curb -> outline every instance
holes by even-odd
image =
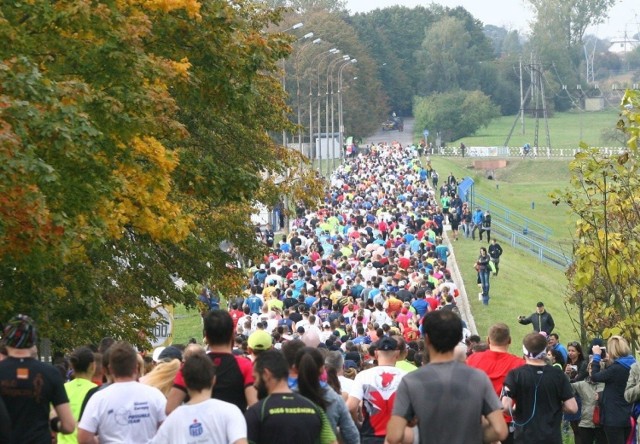
[[[452,277],[459,291],[459,296],[455,299],[463,319],[467,323],[467,327],[471,332],[473,334],[478,334],[477,329],[471,308],[466,290],[455,256],[453,245],[450,241],[448,236],[448,232],[450,229],[450,225],[445,225],[443,228],[443,237],[446,241],[449,247],[451,253],[447,262],[449,268],[452,274]]]

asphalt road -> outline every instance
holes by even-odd
[[[389,142],[398,141],[404,146],[420,141],[414,138],[413,134],[414,118],[406,118],[404,121],[404,131],[401,132],[396,130],[388,131],[382,131],[381,126],[381,122],[377,131],[373,134],[363,139],[363,145],[374,143],[377,144],[381,142]]]

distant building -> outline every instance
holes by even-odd
[[[636,48],[640,46],[640,40],[628,37],[623,37],[610,40],[610,45],[608,51],[619,55],[623,55],[628,53],[632,51]]]

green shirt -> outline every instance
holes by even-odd
[[[96,384],[84,378],[77,378],[64,384],[65,389],[70,402],[70,406],[74,419],[78,421],[82,405],[83,402],[88,391],[96,386]],[[73,433],[66,435],[59,433],[57,438],[58,444],[77,444],[77,428]]]
[[[405,360],[401,360],[403,361],[398,361],[395,366],[395,367],[400,369],[403,370],[408,373],[414,371],[418,369],[418,367],[411,363]]]

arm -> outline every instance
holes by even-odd
[[[602,370],[601,367],[601,359],[600,350],[598,346],[594,346],[594,351],[593,349],[594,357],[592,363],[592,373],[591,380],[594,382],[602,382],[606,383],[612,381],[612,367]],[[598,347],[598,350],[596,351],[595,347]]]
[[[576,400],[575,397],[573,397],[563,402],[563,412],[566,413],[570,414],[574,414],[578,412],[578,405]]]
[[[502,410],[495,410],[486,416],[487,424],[483,428],[483,438],[484,442],[492,442],[501,441],[507,438],[508,434],[508,430]]]
[[[351,395],[350,395],[347,400],[347,408],[352,415],[356,413],[361,401],[357,398]]]
[[[357,398],[351,395],[347,398],[347,407],[355,424],[358,425],[360,422],[358,416],[358,410],[361,401]]]
[[[78,440],[78,444],[98,444],[98,439],[96,435],[95,434],[85,430],[81,428],[78,428],[78,432],[77,436]]]
[[[626,387],[624,393],[624,397],[627,402],[632,403],[640,399],[640,368],[636,362],[631,367]]]
[[[548,318],[549,330],[547,333],[549,334],[553,331],[555,327],[555,323],[551,314],[546,313],[548,314]]]
[[[405,428],[407,425],[407,420],[400,416],[393,415],[389,421],[386,430],[387,434],[385,443],[392,444],[401,444],[403,440]]]
[[[165,413],[168,415],[172,413],[175,409],[183,403],[186,398],[186,393],[180,389],[175,386],[171,388],[169,393],[167,397],[167,401],[165,409]]]
[[[246,386],[244,390],[247,403],[248,407],[249,407],[258,402],[257,391],[253,385],[249,386]]]
[[[513,410],[513,400],[509,397],[503,396],[501,399],[502,404],[505,411],[511,413]]]
[[[59,432],[63,434],[72,434],[76,427],[76,422],[71,411],[70,405],[68,402],[55,406],[55,410],[60,421],[59,428]]]
[[[518,322],[523,325],[527,325],[532,323],[532,316],[530,316],[522,319],[518,319]]]
[[[345,402],[342,402],[338,399],[333,402],[338,403],[338,411],[339,413],[337,426],[338,426],[342,440],[346,444],[360,444],[360,439],[359,432],[351,415],[350,414]]]

